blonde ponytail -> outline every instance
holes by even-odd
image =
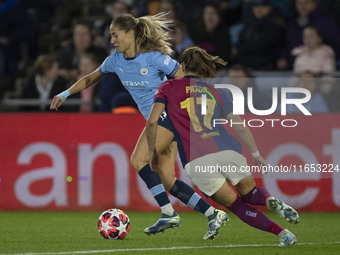
[[[169,27],[172,23],[171,21],[165,18],[166,13],[161,13],[151,16],[145,16],[136,18],[129,14],[124,14],[120,15],[113,20],[112,24],[119,26],[119,28],[127,32],[130,30],[134,30],[135,34],[136,44],[136,51],[142,53],[156,51],[160,52],[163,54],[170,54],[172,51],[170,45],[168,41],[170,39],[168,31]]]

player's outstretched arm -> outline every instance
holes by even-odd
[[[256,165],[262,165],[266,166],[266,162],[260,154],[257,147],[255,140],[251,132],[248,127],[243,125],[244,124],[233,124],[233,126],[236,132],[241,139],[250,151],[252,154],[253,160]],[[237,115],[232,114],[234,113],[229,113],[227,116],[229,123],[242,123],[242,122],[241,118]]]
[[[51,103],[50,108],[52,110],[58,110],[58,109],[64,102],[67,98],[67,97],[71,95],[79,92],[89,87],[94,84],[98,83],[104,76],[104,75],[99,72],[99,68],[94,71],[88,75],[84,76],[68,89],[55,96],[54,97]]]
[[[156,149],[156,141],[158,124],[158,120],[165,108],[165,104],[157,102],[153,104],[151,111],[146,124],[146,134],[149,150],[149,159],[150,165],[153,171],[157,172],[159,168],[158,161],[158,153]]]

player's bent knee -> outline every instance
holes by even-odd
[[[211,197],[214,201],[226,207],[230,206],[236,199],[237,198],[237,194],[235,192],[226,181],[224,183]]]
[[[237,198],[237,197],[236,193],[231,193],[230,195],[226,197],[225,206],[227,207],[233,204]]]
[[[238,193],[242,196],[248,194],[256,185],[255,181],[254,181],[253,177],[249,177],[242,179],[240,182],[235,185],[235,187]]]

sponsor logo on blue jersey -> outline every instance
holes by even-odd
[[[137,87],[142,87],[147,85],[150,83],[147,81],[122,81],[122,83],[124,86]]]

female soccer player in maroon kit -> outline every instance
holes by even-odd
[[[157,120],[165,108],[173,125],[176,139],[183,166],[195,185],[204,193],[220,204],[226,207],[247,224],[256,228],[278,235],[280,239],[280,246],[288,246],[296,244],[296,237],[291,232],[272,221],[263,213],[250,205],[266,205],[270,210],[274,211],[291,223],[295,224],[299,222],[299,215],[293,208],[273,197],[263,188],[257,186],[250,171],[244,171],[248,167],[245,157],[242,156],[241,145],[234,136],[230,135],[222,125],[214,126],[212,119],[226,118],[229,122],[242,123],[240,117],[232,113],[232,102],[225,90],[214,90],[213,86],[200,78],[214,78],[217,65],[227,65],[222,59],[210,55],[204,50],[197,47],[190,47],[184,51],[182,65],[185,77],[166,81],[158,89],[154,98],[154,102],[147,122],[146,131],[149,149],[151,166],[154,171],[158,171],[158,153],[155,146],[157,131]],[[267,164],[259,152],[254,139],[248,127],[244,125],[233,125],[238,135],[245,144],[252,154],[254,163],[259,166]],[[216,171],[210,171],[212,166],[220,165],[220,169]],[[229,180],[236,189],[240,196],[231,187],[226,180]],[[203,100],[205,100],[206,110],[202,109]]]

